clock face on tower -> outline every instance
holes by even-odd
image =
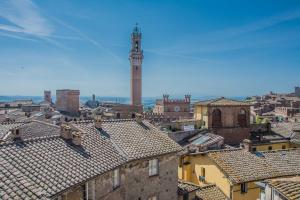
[[[180,107],[179,106],[175,106],[174,109],[175,112],[179,112],[180,111]]]

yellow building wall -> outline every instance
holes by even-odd
[[[230,182],[226,176],[214,162],[206,155],[202,155],[198,154],[199,155],[192,155],[186,156],[185,160],[189,160],[190,165],[184,165],[177,171],[181,171],[179,174],[179,178],[193,183],[198,185],[203,186],[207,184],[216,184],[223,192],[228,198],[232,197],[232,200],[255,200],[259,198],[260,190],[257,185],[253,182],[248,182],[248,189],[247,193],[241,193],[240,189],[242,185],[238,184],[232,186]],[[201,182],[198,177],[202,175],[201,172],[202,168],[205,168],[205,182]]]
[[[272,146],[272,150],[278,150],[282,149],[283,145],[287,148],[285,149],[291,148],[290,143],[288,142],[282,142],[282,143],[266,144],[253,145],[252,148],[255,147],[256,147],[256,151],[269,151],[269,146]]]
[[[178,178],[184,180],[190,180],[191,170],[191,165],[187,163],[190,163],[190,156],[183,156],[179,159],[178,174]]]
[[[207,128],[208,126],[207,107],[205,106],[195,105],[194,112],[194,119],[201,121],[205,123],[205,126],[203,126]]]
[[[182,172],[183,170],[183,174],[186,174],[182,179],[196,184],[201,186],[207,184],[216,184],[223,192],[226,196],[230,197],[230,183],[229,181],[221,170],[209,159],[207,155],[191,155],[190,157],[189,155],[189,160],[190,164],[188,165],[183,165]],[[205,182],[203,182],[199,181],[199,176],[201,176],[201,171],[202,167],[205,168]]]
[[[183,179],[182,171],[182,167],[179,166],[178,169],[178,177],[179,179]]]
[[[254,183],[256,182],[249,182],[248,185],[248,189],[247,193],[241,193],[241,184],[238,184],[233,186],[232,199],[235,200],[254,200],[259,199],[260,194],[260,190],[258,186]]]

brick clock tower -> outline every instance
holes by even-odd
[[[131,68],[131,104],[134,106],[142,106],[142,70],[143,52],[141,48],[141,39],[142,35],[140,30],[137,24],[136,24],[131,35],[131,48],[129,57]]]

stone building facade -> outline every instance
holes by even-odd
[[[132,119],[136,117],[136,115],[143,112],[143,107],[141,106],[136,106],[127,104],[111,103],[103,103],[102,105],[96,108],[92,111],[94,115],[101,115],[102,117],[107,118],[105,115],[109,115],[110,117],[108,118],[113,119]]]
[[[52,102],[51,93],[51,91],[49,90],[44,90],[44,101],[50,103]]]
[[[212,131],[212,133],[222,136],[227,144],[238,144],[245,139],[249,138],[250,134],[250,104],[244,102],[227,99],[222,97],[222,98],[199,102],[195,104],[194,116],[196,120],[202,120],[202,126]]]
[[[56,105],[55,105],[57,110],[60,111],[72,114],[77,114],[79,111],[79,99],[80,91],[78,90],[63,89],[61,90],[56,90]]]
[[[170,156],[168,155],[158,157],[159,161],[159,174],[155,176],[149,176],[149,159],[134,161],[119,167],[120,177],[120,185],[115,188],[113,184],[113,171],[110,171],[87,182],[81,186],[62,194],[63,200],[77,200],[86,196],[88,200],[118,200],[122,199],[127,200],[136,199],[147,200],[151,197],[155,197],[158,199],[170,200],[177,199],[177,166],[178,160],[175,155]]]
[[[190,109],[191,103],[191,96],[189,95],[185,95],[184,99],[171,99],[170,100],[169,95],[163,95],[163,99],[158,99],[154,108],[153,111],[154,114],[163,115],[165,119],[166,118],[170,118],[172,121],[180,119],[189,118],[191,117]]]
[[[284,107],[276,107],[274,111],[277,115],[281,115],[285,117],[292,117],[296,114],[299,113],[300,109],[300,108]]]

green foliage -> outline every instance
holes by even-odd
[[[256,124],[261,124],[262,120],[262,117],[258,115],[256,115],[256,119],[255,120]]]
[[[271,121],[267,118],[261,117],[263,116],[256,115],[255,123],[258,124],[265,124],[270,122]]]

